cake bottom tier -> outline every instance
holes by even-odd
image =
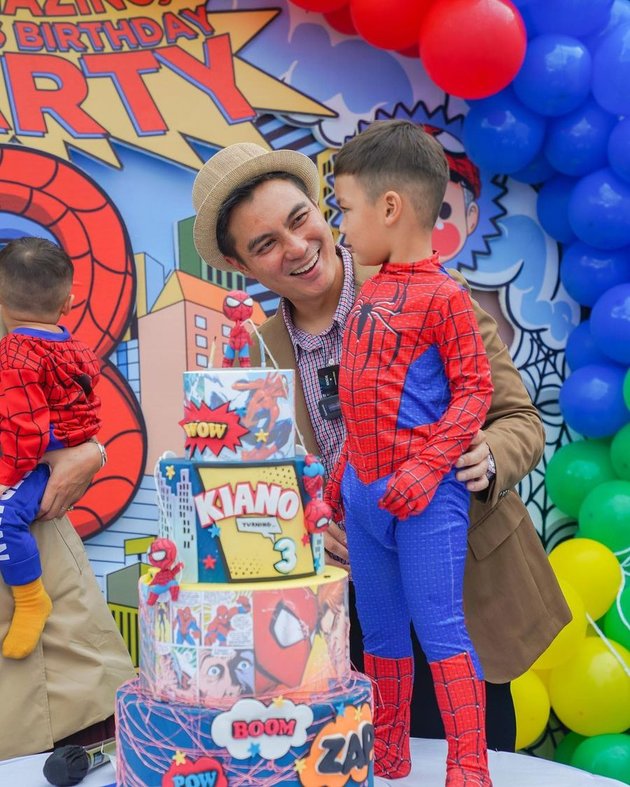
[[[231,707],[207,708],[158,701],[142,692],[137,679],[125,683],[118,691],[116,703],[117,735],[117,786],[122,787],[269,787],[273,785],[294,785],[302,787],[371,787],[373,783],[373,757],[372,692],[369,678],[353,672],[348,680],[318,694],[275,698],[266,702],[253,698],[237,700]]]

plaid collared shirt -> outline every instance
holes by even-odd
[[[340,299],[330,327],[320,334],[314,335],[306,333],[294,325],[289,305],[284,298],[281,303],[283,318],[293,345],[310,419],[312,424],[322,460],[329,476],[338,459],[345,436],[345,430],[342,419],[326,420],[321,417],[318,407],[318,403],[322,396],[317,373],[318,369],[334,364],[338,364],[340,359],[343,333],[347,319],[355,299],[355,281],[351,254],[344,248],[337,245],[337,251],[344,267],[344,280]]]

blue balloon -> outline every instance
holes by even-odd
[[[618,123],[613,129],[608,140],[608,157],[610,165],[615,174],[627,182],[630,182],[630,118],[626,118]]]
[[[568,338],[565,351],[565,357],[569,368],[573,371],[588,365],[597,364],[605,364],[609,363],[609,359],[597,347],[591,333],[589,320],[585,320],[576,327],[571,333]]]
[[[568,208],[569,223],[576,236],[585,243],[600,249],[618,249],[630,244],[630,185],[617,177],[612,170],[606,168],[587,175],[577,182],[570,197]]]
[[[529,165],[541,150],[545,131],[545,120],[523,106],[516,98],[511,90],[507,89],[483,100],[474,102],[464,122],[463,137],[465,147],[470,157],[480,168],[493,173],[510,174],[518,171]]]
[[[595,51],[593,56],[592,81],[592,91],[596,101],[606,110],[614,114],[624,115],[630,113],[630,24],[626,23],[617,27],[604,38]]]
[[[557,116],[565,114],[577,108],[589,95],[591,78],[591,56],[587,46],[577,39],[564,35],[554,34],[540,36],[529,41],[524,62],[513,82],[514,91],[519,99],[529,108],[545,116]]]
[[[630,420],[630,412],[625,404],[623,396],[623,383],[627,369],[611,363],[584,366],[576,370],[564,381],[559,394],[560,409],[565,421],[571,429],[586,437],[599,438],[612,436]]]
[[[580,36],[593,52],[595,48],[590,45],[600,43],[608,34],[621,25],[630,21],[630,6],[627,0],[613,0],[607,24],[595,32],[587,36]]]
[[[569,200],[577,180],[563,176],[556,176],[545,183],[538,194],[537,207],[537,215],[542,226],[549,235],[558,241],[564,243],[569,243],[576,239],[569,222],[568,211]]]
[[[601,108],[592,99],[584,103],[576,110],[562,117],[554,119],[549,123],[544,150],[547,159],[556,170],[566,175],[579,177],[606,166],[608,162],[607,151],[610,134],[616,122],[616,118]]]
[[[630,248],[608,251],[591,247],[577,240],[564,251],[560,269],[561,280],[570,296],[580,304],[584,306],[593,306],[598,299],[602,295],[612,287],[630,281]]]
[[[608,22],[613,0],[546,0],[546,2],[532,4],[528,9],[534,24],[541,33],[562,33],[575,36],[584,36],[602,29]]]
[[[582,39],[592,53],[594,53],[596,48],[606,36],[620,25],[630,22],[630,3],[626,0],[614,0],[610,13],[608,23],[605,27],[593,34],[585,37]]]
[[[543,153],[539,153],[525,168],[511,174],[511,178],[522,183],[533,184],[543,183],[556,174],[554,167],[549,162]]]
[[[601,295],[593,307],[590,318],[592,335],[599,349],[613,360],[621,364],[630,365],[630,283],[624,283],[611,288]]]

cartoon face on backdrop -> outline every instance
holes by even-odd
[[[479,207],[477,201],[480,195],[481,183],[478,170],[465,153],[463,145],[457,138],[448,132],[428,124],[424,124],[423,128],[440,142],[445,152],[449,164],[450,178],[432,237],[433,247],[440,253],[441,259],[445,262],[455,258],[463,248],[468,238],[475,230],[479,222]]]

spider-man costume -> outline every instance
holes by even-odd
[[[399,776],[409,772],[408,734],[413,665],[410,625],[412,621],[437,683],[436,670],[456,658],[462,678],[470,677],[477,692],[483,673],[466,629],[463,611],[463,580],[467,538],[469,497],[464,485],[456,480],[453,466],[483,425],[492,395],[490,369],[467,292],[444,271],[436,255],[416,263],[386,263],[378,274],[364,284],[347,322],[340,365],[339,394],[347,435],[340,460],[326,488],[326,499],[339,516],[343,502],[349,551],[366,654],[366,669],[376,683],[377,709],[375,755],[382,775]],[[490,785],[484,774],[471,776],[467,771],[465,779],[452,775],[447,784]],[[470,723],[479,727],[477,716]]]
[[[46,450],[78,445],[96,435],[100,425],[98,414],[100,402],[93,389],[100,375],[100,362],[87,346],[73,339],[66,329],[59,333],[27,328],[18,328],[0,341],[0,482],[12,488],[6,491],[2,497],[0,548],[0,571],[7,585],[24,585],[41,576],[41,566],[36,543],[30,533],[29,525],[36,517],[49,474],[48,466],[39,463]]]

